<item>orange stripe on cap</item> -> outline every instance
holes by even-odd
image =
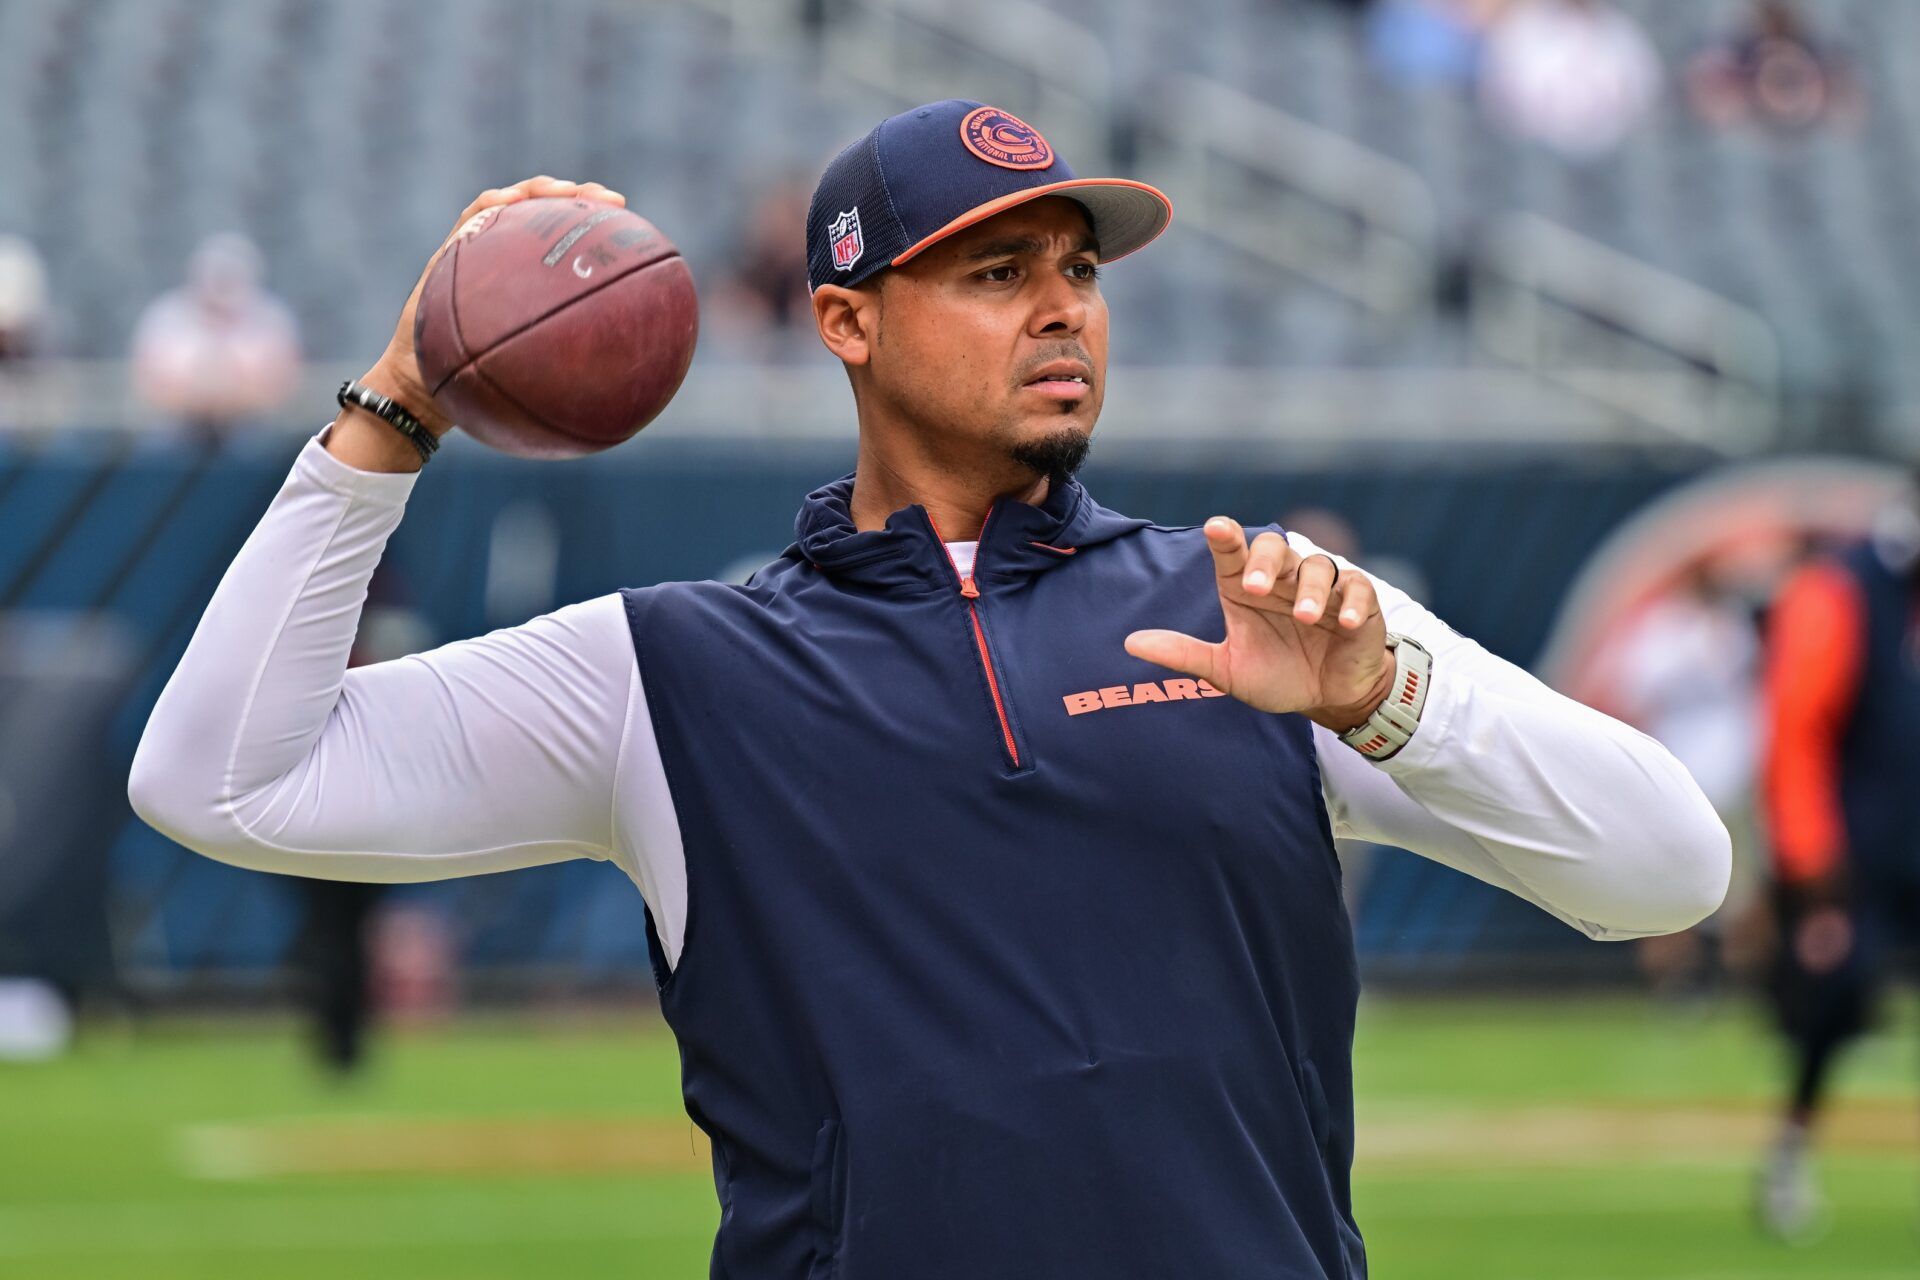
[[[1148,184],[1126,179],[1090,178],[1067,180],[1016,191],[979,205],[963,213],[910,247],[890,261],[890,266],[897,266],[911,259],[940,240],[1008,209],[1041,197],[1075,188],[1096,187],[1121,187],[1141,190],[1155,196],[1166,208],[1167,220],[1155,234],[1135,249],[1141,248],[1164,232],[1172,219],[1172,203],[1163,192]],[[1127,255],[1123,253],[1103,260],[1111,261]]]

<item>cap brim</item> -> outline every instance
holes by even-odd
[[[898,266],[949,236],[1008,209],[1052,194],[1075,200],[1088,210],[1103,262],[1115,260],[1137,250],[1159,236],[1171,222],[1172,210],[1169,198],[1152,185],[1124,179],[1090,178],[1069,180],[1023,189],[991,200],[966,211],[892,259],[889,265]]]

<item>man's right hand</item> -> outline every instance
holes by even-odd
[[[476,233],[485,222],[478,216],[490,209],[537,197],[576,197],[625,206],[625,196],[598,183],[578,183],[542,175],[481,193],[459,216],[449,234],[427,263],[406,301],[386,351],[360,381],[408,409],[437,437],[450,430],[454,423],[442,413],[421,384],[413,340],[417,305],[426,281],[443,253],[460,238]],[[391,425],[352,405],[343,408],[326,442],[327,449],[350,466],[369,471],[417,471],[422,464],[416,450]]]

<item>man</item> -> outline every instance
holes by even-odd
[[[1884,746],[1920,708],[1920,505],[1913,497],[1882,512],[1873,539],[1809,560],[1784,583],[1769,618],[1765,687],[1766,725],[1763,792],[1775,863],[1775,892],[1781,929],[1772,989],[1782,1029],[1794,1050],[1795,1068],[1781,1129],[1760,1180],[1758,1210],[1763,1227],[1782,1238],[1799,1239],[1820,1229],[1826,1210],[1811,1169],[1811,1140],[1837,1054],[1869,1026],[1890,947],[1920,938],[1920,796],[1906,752]]]
[[[1165,228],[1167,199],[1142,183],[1075,178],[1038,132],[994,107],[948,100],[891,117],[832,161],[813,196],[807,229],[814,323],[853,381],[860,432],[857,471],[808,495],[792,547],[743,586],[688,582],[625,592],[421,656],[343,673],[353,610],[419,469],[419,455],[383,420],[349,409],[314,443],[229,573],[142,740],[130,789],[147,820],[212,857],[269,870],[416,880],[588,856],[615,860],[643,891],[664,1015],[680,1040],[688,1112],[711,1135],[722,1214],[712,1272],[739,1280],[898,1277],[1362,1276],[1365,1256],[1349,1203],[1355,964],[1332,843],[1335,834],[1408,846],[1523,895],[1597,938],[1683,929],[1714,909],[1727,882],[1727,837],[1685,772],[1652,740],[1560,697],[1450,630],[1405,596],[1273,529],[1249,540],[1231,519],[1172,530],[1101,509],[1074,479],[1105,393],[1107,315],[1097,271]],[[369,382],[447,430],[414,380],[411,302]],[[544,178],[485,194],[467,211],[537,195],[619,196]]]
[[[239,426],[280,406],[297,385],[301,360],[299,329],[290,308],[263,286],[264,260],[254,242],[236,231],[207,236],[192,254],[186,285],[158,296],[144,311],[135,328],[131,356],[134,383],[141,397],[184,427],[191,438],[203,444],[214,444]]]

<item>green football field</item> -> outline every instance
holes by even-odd
[[[53,1065],[0,1067],[0,1278],[370,1277],[702,1277],[716,1210],[704,1150],[679,1107],[673,1044],[647,1014],[622,1020],[477,1020],[390,1036],[365,1081],[333,1088],[308,1069],[295,1028],[281,1021],[92,1026],[72,1057]],[[1879,1280],[1920,1276],[1920,1111],[1913,1100],[1920,1021],[1910,1005],[1848,1061],[1823,1172],[1836,1206],[1831,1230],[1815,1244],[1791,1249],[1757,1239],[1746,1216],[1751,1161],[1764,1135],[1777,1055],[1751,1011],[1735,1004],[1685,1018],[1629,999],[1499,1000],[1374,999],[1363,1008],[1358,1055],[1361,1133],[1355,1198],[1378,1280],[1754,1280],[1772,1277]]]

